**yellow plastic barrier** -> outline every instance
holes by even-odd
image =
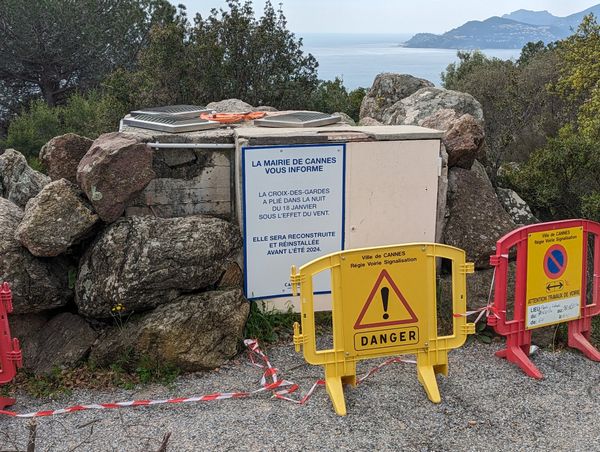
[[[448,351],[463,345],[468,334],[475,333],[475,324],[467,323],[465,315],[453,316],[453,335],[437,337],[436,284],[436,257],[446,258],[452,260],[452,274],[453,314],[466,313],[466,274],[474,271],[473,263],[465,263],[465,251],[445,245],[425,243],[414,243],[402,245],[342,251],[325,256],[302,266],[298,272],[292,267],[291,281],[294,295],[300,293],[302,332],[298,323],[294,324],[294,343],[298,352],[302,346],[307,363],[325,366],[326,388],[337,414],[346,415],[346,409],[342,384],[356,385],[356,364],[357,360],[393,355],[416,354],[418,378],[432,402],[439,403],[441,399],[435,375],[439,373],[448,374]],[[333,333],[333,349],[317,351],[313,299],[313,275],[331,269]]]

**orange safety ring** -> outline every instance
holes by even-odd
[[[200,118],[205,120],[216,121],[220,123],[226,124],[237,123],[242,121],[246,121],[263,118],[266,114],[265,112],[252,112],[248,113],[216,113],[212,114],[208,113],[201,113]]]

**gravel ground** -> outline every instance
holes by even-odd
[[[540,382],[527,377],[515,366],[492,356],[501,344],[485,345],[471,341],[464,347],[450,353],[450,377],[438,376],[443,403],[436,405],[429,402],[417,380],[415,366],[408,364],[393,364],[374,375],[359,387],[345,389],[348,417],[338,417],[334,412],[324,389],[320,387],[305,407],[273,399],[263,394],[255,398],[191,404],[80,412],[38,420],[36,451],[150,451],[159,449],[164,435],[171,432],[168,451],[223,450],[415,450],[421,451],[514,450],[600,450],[600,430],[597,425],[600,408],[600,364],[587,361],[581,354],[567,350],[556,352],[538,350],[533,359],[546,377]],[[146,386],[134,390],[78,391],[51,401],[38,400],[19,393],[16,409],[20,412],[58,408],[79,403],[195,395],[232,390],[249,390],[257,387],[260,370],[249,365],[244,354],[217,371],[180,377],[172,387]],[[299,383],[304,392],[322,375],[321,368],[304,365],[301,355],[294,352],[292,346],[275,346],[266,350],[273,364],[279,368],[285,378]],[[25,450],[29,419],[0,418],[0,450]],[[359,374],[364,373],[379,361],[373,360],[359,363]]]

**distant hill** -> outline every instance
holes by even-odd
[[[508,14],[504,14],[502,18],[516,21],[534,25],[553,25],[559,17],[553,15],[547,11],[534,11],[521,9]]]
[[[418,48],[444,48],[465,49],[488,48],[522,48],[527,42],[540,40],[547,43],[567,37],[577,28],[584,16],[590,13],[600,16],[600,4],[580,12],[564,17],[557,17],[546,11],[531,11],[522,9],[500,17],[495,16],[482,21],[470,21],[459,27],[440,35],[429,33],[418,33],[403,45],[407,47]]]

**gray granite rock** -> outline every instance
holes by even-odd
[[[336,112],[332,114],[335,115],[337,115],[341,117],[342,118],[340,122],[346,124],[353,126],[356,126],[356,123],[350,116],[343,112]]]
[[[498,187],[496,190],[500,202],[506,211],[510,216],[516,225],[520,226],[538,223],[539,221],[533,214],[529,206],[514,190],[502,188]]]
[[[29,200],[26,207],[24,216],[16,231],[16,237],[33,255],[49,257],[56,256],[65,252],[73,245],[78,243],[83,239],[89,236],[99,219],[77,186],[65,179],[60,179],[45,186],[37,196]]]
[[[495,245],[497,240],[515,228],[515,224],[503,208],[493,190],[473,172],[460,168],[452,168],[449,172],[449,184],[447,214],[448,218],[443,235],[444,243],[466,250],[468,260],[474,262],[477,269],[489,268],[489,256],[495,252]]]
[[[73,293],[68,284],[68,278],[70,269],[67,261],[61,258],[43,259],[34,257],[15,237],[15,232],[23,217],[23,213],[19,207],[4,198],[0,198],[0,281],[6,281],[12,286],[14,313],[18,314],[35,313],[63,306],[73,297]]]
[[[384,125],[379,121],[377,121],[377,120],[370,117],[363,117],[365,118],[361,118],[358,124],[358,126],[379,126]]]
[[[160,306],[153,311],[138,318],[125,323],[122,328],[114,328],[106,334],[92,352],[91,359],[99,365],[110,365],[118,356],[122,356],[134,349],[133,360],[143,356],[149,357],[174,365],[183,370],[194,371],[213,369],[220,366],[237,353],[237,348],[242,339],[242,335],[249,311],[249,302],[245,300],[240,289],[232,289],[221,291],[212,291],[191,295],[183,295],[167,305]]]
[[[471,171],[478,177],[489,187],[493,189],[493,186],[485,168],[483,164],[482,164],[477,160],[476,159],[471,167]]]
[[[24,208],[28,200],[37,195],[45,185],[51,181],[49,177],[29,167],[25,158],[22,154],[12,149],[7,149],[0,157],[0,196],[9,200],[21,208]]]
[[[392,124],[398,124],[421,125],[424,120],[440,110],[450,110],[454,111],[457,117],[467,114],[471,115],[479,125],[483,125],[484,121],[483,111],[480,104],[474,97],[469,94],[451,90],[447,90],[442,88],[428,87],[419,90],[413,94],[401,100],[402,112],[394,117],[397,119]]]
[[[76,286],[76,301],[80,313],[88,317],[109,318],[115,305],[120,304],[130,311],[140,312],[171,302],[183,294],[208,289],[216,285],[229,265],[240,250],[241,240],[239,229],[229,222],[215,218],[199,216],[181,218],[132,217],[119,220],[106,228],[88,249],[80,262]]]
[[[371,88],[363,99],[360,111],[360,119],[368,117],[384,123],[388,123],[391,114],[396,111],[395,103],[409,96],[422,88],[435,86],[431,82],[407,74],[387,73],[382,73],[377,75]]]
[[[27,316],[23,319],[18,319],[17,324],[24,320],[31,322],[26,330],[27,334],[16,336],[22,327],[16,329],[15,337],[19,337],[23,345],[24,356],[23,361],[25,368],[37,374],[49,374],[58,368],[67,368],[75,365],[87,357],[98,335],[84,319],[74,314],[63,312],[49,319],[39,316]]]

